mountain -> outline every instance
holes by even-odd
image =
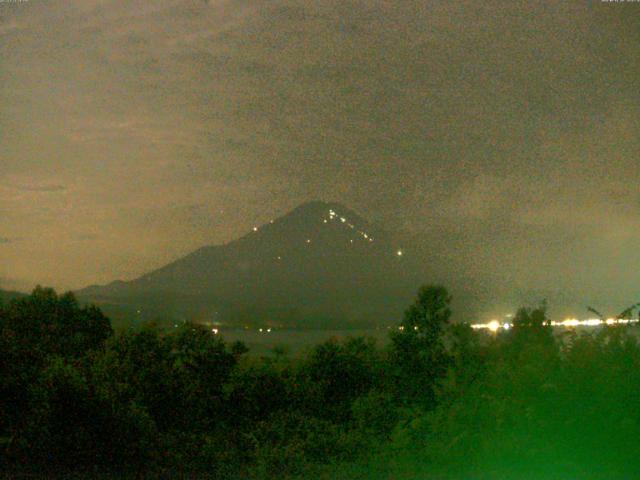
[[[396,321],[417,287],[415,277],[408,265],[407,252],[397,245],[389,234],[340,204],[315,201],[301,205],[284,216],[254,229],[245,236],[224,245],[203,247],[176,261],[129,282],[117,281],[104,286],[92,286],[77,292],[79,298],[96,303],[109,313],[119,315],[134,314],[142,318],[192,319],[238,325],[268,325],[310,327],[327,327],[382,324]]]
[[[25,294],[13,291],[9,291],[0,289],[0,304],[5,304],[14,299],[20,298],[25,296]]]

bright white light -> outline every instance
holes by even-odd
[[[581,322],[579,320],[572,318],[568,319],[562,322],[562,325],[568,327],[572,327],[579,326]]]
[[[575,318],[568,318],[562,321],[549,321],[550,326],[555,327],[573,328],[576,327],[595,327],[605,325],[611,326],[625,324],[636,323],[640,322],[638,319],[617,319],[611,318],[604,320],[591,318],[591,319],[579,320]],[[513,324],[508,323],[500,324],[496,319],[488,323],[474,324],[470,325],[472,329],[488,329],[494,331],[498,330],[500,328],[507,330],[513,327]]]
[[[262,327],[261,329],[260,327],[259,332],[261,332],[262,334],[263,330]]]
[[[271,332],[271,328],[268,328],[267,331],[269,334]]]
[[[344,223],[346,222],[346,218],[342,217],[340,217],[341,222]]]
[[[216,335],[218,334],[219,330],[216,328],[212,328],[212,332]]]
[[[311,242],[311,239],[307,239],[306,242],[308,244],[312,243]]]
[[[399,250],[395,253],[397,253],[397,256],[403,256],[403,251],[401,250]]]
[[[254,226],[253,229],[254,232],[257,232],[258,231],[258,227]]]

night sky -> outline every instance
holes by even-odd
[[[32,0],[0,3],[0,288],[28,290],[38,283],[65,289],[137,277],[203,245],[229,241],[307,201],[317,199],[340,202],[391,231],[423,240],[429,247],[418,261],[434,264],[434,276],[466,287],[486,303],[486,310],[547,297],[560,312],[589,304],[614,310],[640,300],[640,3],[602,3],[598,1],[470,1],[458,2],[349,0],[191,1]]]

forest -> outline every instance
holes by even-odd
[[[640,478],[640,347],[634,325],[616,325],[585,331],[575,329],[553,330],[544,304],[517,310],[511,330],[495,333],[473,331],[468,325],[451,323],[450,294],[443,286],[423,286],[384,345],[363,337],[329,340],[298,356],[277,348],[268,355],[255,355],[241,342],[228,343],[202,325],[187,323],[170,330],[149,324],[114,332],[110,321],[97,307],[81,305],[74,296],[39,287],[29,295],[0,305],[0,463],[4,478],[41,478],[366,479],[621,479]]]

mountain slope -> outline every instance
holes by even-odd
[[[5,304],[9,302],[14,299],[20,298],[25,296],[26,294],[13,291],[9,291],[0,289],[0,304]]]
[[[415,284],[408,271],[404,256],[385,232],[342,205],[322,202],[310,202],[226,245],[203,247],[180,259],[130,282],[117,282],[104,286],[92,286],[78,292],[80,298],[96,302],[107,309],[135,310],[137,315],[210,320],[239,324],[251,323],[313,327],[363,323],[381,323],[392,315],[397,317]]]

